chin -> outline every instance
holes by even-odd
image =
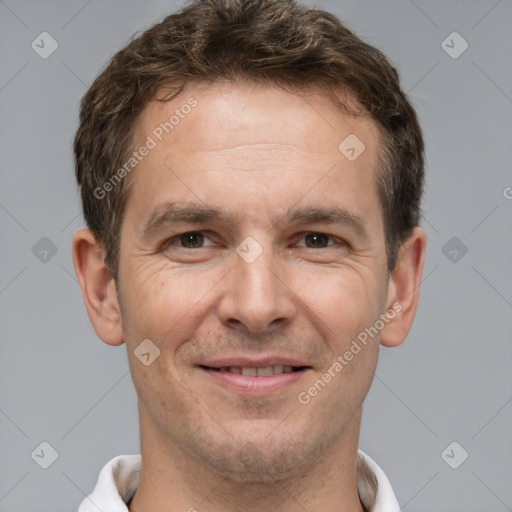
[[[269,440],[268,436],[260,440],[234,440],[230,437],[228,445],[222,443],[218,444],[211,442],[202,446],[207,449],[200,455],[203,463],[207,464],[211,469],[232,482],[252,484],[273,484],[285,481],[308,470],[319,461],[321,455],[331,442],[328,438],[315,437],[305,434],[291,437]]]
[[[234,458],[218,458],[214,463],[213,469],[224,477],[233,482],[239,483],[256,484],[273,484],[285,481],[291,478],[303,470],[305,465],[303,460],[299,460],[294,454],[288,454],[284,457],[281,451],[280,455],[268,456],[262,455],[258,460],[249,462]]]

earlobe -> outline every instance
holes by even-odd
[[[101,246],[91,231],[84,228],[75,233],[72,244],[73,260],[75,270],[89,318],[98,336],[106,343],[110,345],[121,345],[124,341],[119,304],[117,298],[115,283],[105,264]]]
[[[422,228],[416,227],[408,238],[401,246],[395,268],[389,282],[387,300],[387,310],[393,310],[397,313],[381,332],[381,345],[388,347],[394,347],[400,345],[405,339],[412,325],[417,308],[426,247],[426,236]]]

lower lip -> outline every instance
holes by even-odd
[[[246,394],[259,395],[266,394],[279,391],[296,382],[301,379],[308,370],[306,369],[277,375],[256,377],[237,374],[226,371],[219,371],[202,368],[201,369],[222,385],[229,387],[235,390]]]

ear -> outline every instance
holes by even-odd
[[[89,318],[99,338],[109,345],[121,345],[124,341],[120,309],[117,297],[114,279],[111,276],[105,264],[101,246],[89,229],[81,229],[74,234],[72,245],[74,268],[78,279]]]
[[[400,345],[405,339],[412,325],[415,315],[418,302],[426,245],[426,235],[421,228],[416,227],[400,248],[395,268],[389,279],[386,310],[395,312],[395,316],[389,321],[381,332],[380,342],[383,346],[392,347]]]

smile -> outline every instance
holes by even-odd
[[[215,371],[224,372],[252,377],[264,377],[276,375],[280,375],[284,373],[290,373],[298,371],[306,367],[294,367],[290,365],[270,365],[272,366],[256,367],[229,366],[218,368],[209,368]]]
[[[303,366],[287,364],[281,364],[257,363],[253,361],[235,361],[239,364],[230,364],[226,361],[221,363],[215,363],[215,366],[205,365],[200,365],[199,368],[213,381],[224,388],[242,395],[257,396],[262,396],[284,391],[288,387],[302,379],[307,372],[313,369],[309,366]]]

